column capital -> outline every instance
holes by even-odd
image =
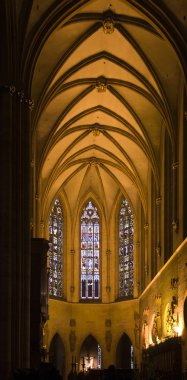
[[[73,249],[70,250],[70,255],[74,255],[75,254],[75,250]]]

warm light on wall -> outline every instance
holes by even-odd
[[[183,321],[178,313],[179,312],[176,312],[172,314],[171,319],[171,329],[166,331],[165,330],[166,334],[165,336],[164,331],[163,332],[159,334],[159,327],[158,323],[159,313],[154,314],[152,317],[152,323],[148,324],[147,321],[144,321],[143,326],[142,337],[143,335],[143,344],[146,349],[150,346],[154,346],[163,342],[167,340],[168,339],[176,337],[181,337],[183,332]],[[157,322],[156,329],[157,327],[155,334],[153,334],[153,328],[155,324],[155,320]],[[166,322],[169,324],[170,320]],[[167,305],[170,306],[170,304]],[[149,327],[152,326],[151,328]]]
[[[176,289],[178,287],[179,279],[177,278],[171,278],[171,287],[172,289]]]
[[[183,327],[183,321],[179,319],[179,321],[175,329],[176,335],[178,336],[182,336],[183,329],[184,325]]]

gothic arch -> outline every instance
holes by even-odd
[[[103,204],[101,203],[101,199],[97,200],[97,196],[95,193],[92,189],[89,189],[79,200],[77,205],[75,213],[76,217],[76,226],[74,223],[74,234],[77,227],[80,228],[80,221],[83,208],[85,207],[89,199],[90,200],[91,200],[96,207],[97,208],[101,226],[103,227],[103,222],[107,223],[106,222],[106,220],[105,211],[104,213],[105,208]]]
[[[80,347],[79,364],[79,366],[81,370],[83,369],[83,365],[85,364],[85,368],[87,372],[88,368],[92,368],[97,369],[95,368],[100,368],[101,362],[100,364],[101,359],[100,355],[98,351],[98,345],[100,348],[100,346],[96,338],[91,334],[89,334],[83,341]]]
[[[126,333],[123,333],[118,342],[116,349],[116,367],[119,368],[124,368],[128,369],[133,368],[133,346],[131,341],[129,337]]]
[[[51,362],[63,377],[63,374],[64,376],[66,364],[65,357],[65,349],[64,344],[59,334],[57,333],[55,333],[50,343],[49,350],[49,362]]]

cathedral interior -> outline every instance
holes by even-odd
[[[0,376],[3,380],[12,379],[15,372],[53,365],[64,380],[70,372],[99,373],[113,364],[117,370],[128,370],[145,380],[162,378],[173,380],[187,379],[187,0],[0,0],[1,55],[0,70],[0,139],[1,189],[0,194],[1,228],[0,281],[1,311],[0,315],[1,331]]]

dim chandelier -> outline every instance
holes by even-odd
[[[187,4],[184,0],[161,1],[115,0],[78,0],[38,1],[0,0],[1,61],[0,66],[0,121],[1,167],[0,210],[1,220],[0,291],[2,307],[0,315],[1,331],[0,380],[187,380],[187,374],[187,179],[187,17]]]

